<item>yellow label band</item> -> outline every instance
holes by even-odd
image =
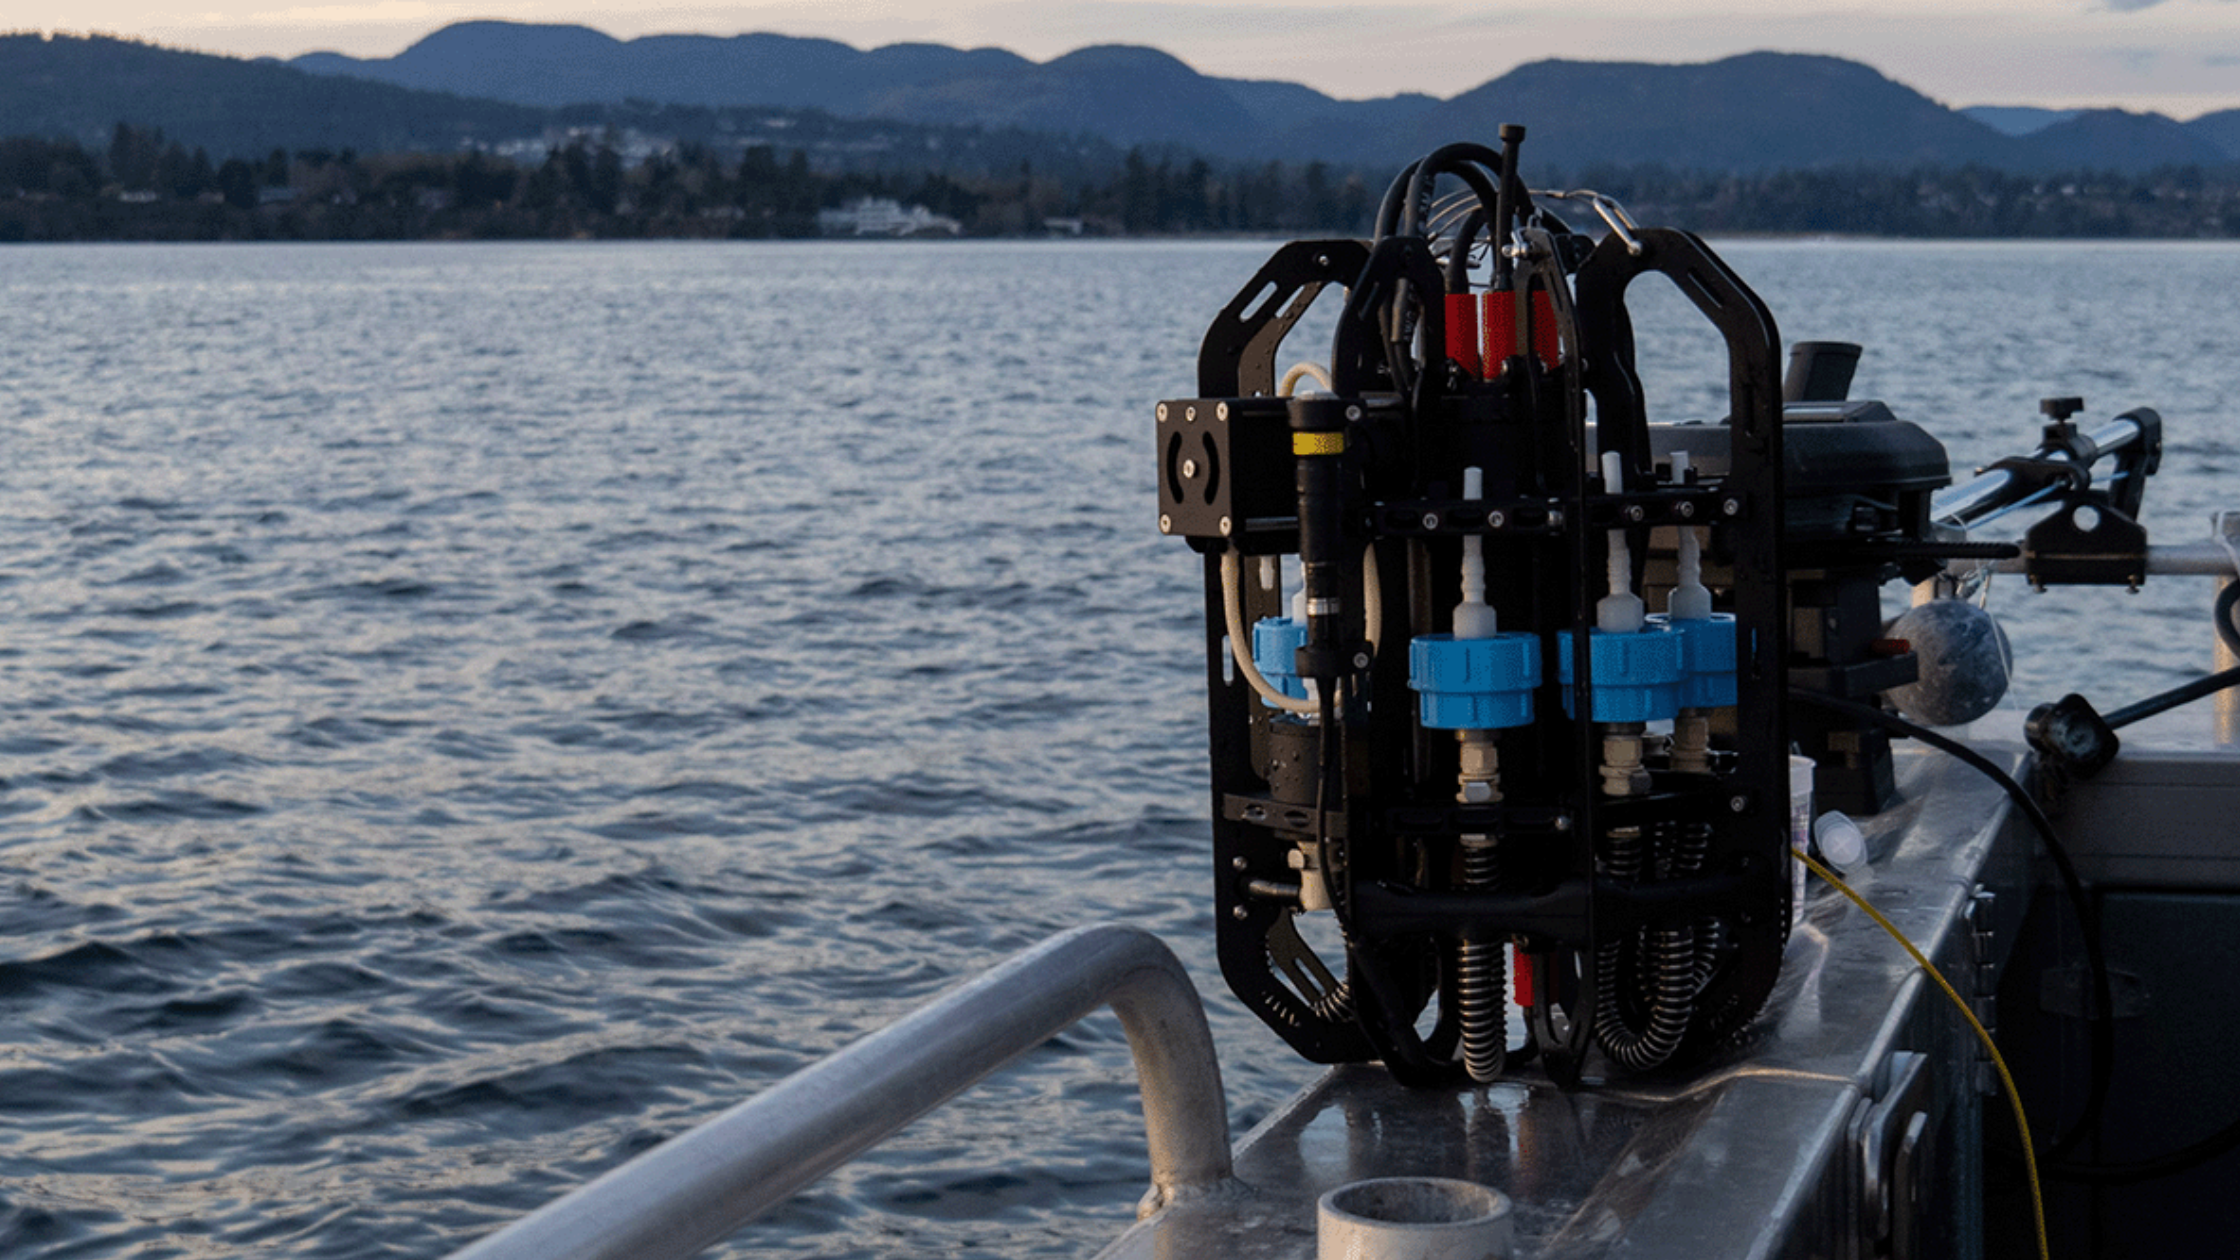
[[[1292,446],[1294,456],[1317,456],[1342,454],[1345,448],[1344,432],[1320,432],[1294,431]]]

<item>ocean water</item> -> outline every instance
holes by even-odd
[[[1238,1133],[1313,1074],[1226,997],[1208,947],[1197,574],[1191,553],[1155,532],[1149,404],[1193,391],[1197,338],[1270,246],[1218,243],[77,247],[0,250],[0,1097],[0,1255],[11,1257],[438,1257],[883,1023],[1015,950],[1074,924],[1121,919],[1162,933],[1207,994]],[[2145,518],[2157,541],[2194,541],[2233,492],[2240,247],[1739,242],[1725,250],[1795,338],[1867,342],[1857,388],[1945,437],[1959,470],[2034,446],[2040,395],[2081,393],[2093,418],[2149,403],[2170,426]],[[753,1227],[715,1254],[1076,1256],[1127,1223],[1146,1175],[1132,1073],[1116,1022],[1098,1015]],[[2002,735],[2029,704],[2080,688],[2108,707],[2197,674],[2209,654],[2205,582],[2035,596],[2002,578],[1991,594],[2019,652],[2016,693],[1979,731]],[[1647,281],[1635,300],[1652,406],[1661,418],[1714,417],[1724,410],[1713,338]]]

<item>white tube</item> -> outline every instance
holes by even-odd
[[[1239,672],[1258,695],[1272,706],[1287,712],[1305,715],[1317,712],[1319,707],[1313,700],[1290,697],[1271,685],[1259,671],[1252,655],[1251,641],[1246,634],[1243,620],[1241,590],[1241,566],[1236,551],[1225,551],[1221,560],[1221,574],[1226,630],[1231,656]]]
[[[1472,533],[1462,538],[1461,584],[1460,601],[1453,611],[1452,634],[1455,639],[1481,639],[1494,637],[1498,630],[1496,611],[1485,600],[1486,578],[1482,536]],[[1471,466],[1464,469],[1463,497],[1469,501],[1483,498],[1483,473],[1481,467]]]
[[[1630,552],[1623,529],[1608,530],[1608,572],[1609,594],[1597,603],[1597,624],[1604,632],[1629,633],[1640,631],[1645,619],[1645,608],[1642,600],[1631,591]],[[1606,493],[1623,493],[1622,455],[1614,450],[1603,452],[1601,459]]]
[[[1364,629],[1365,637],[1372,654],[1378,650],[1381,642],[1383,624],[1382,615],[1381,578],[1376,559],[1374,543],[1363,550]]]
[[[1667,612],[1673,620],[1699,620],[1709,618],[1712,613],[1711,594],[1701,581],[1700,542],[1693,526],[1677,526],[1677,582],[1668,599]],[[1671,462],[1674,483],[1683,485],[1690,465],[1687,451],[1675,450]]]
[[[1311,362],[1302,362],[1290,368],[1281,379],[1278,390],[1279,396],[1292,396],[1300,379],[1311,378],[1325,394],[1334,392],[1333,379],[1326,368]]]

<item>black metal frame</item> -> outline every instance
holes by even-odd
[[[1428,1084],[1456,1078],[1452,953],[1460,941],[1520,941],[1533,951],[1541,996],[1532,1044],[1559,1080],[1577,1080],[1595,1024],[1598,947],[1649,925],[1721,921],[1725,942],[1675,1063],[1695,1059],[1741,1031],[1770,992],[1788,930],[1787,797],[1779,337],[1769,310],[1705,244],[1682,231],[1645,230],[1632,251],[1611,237],[1585,257],[1574,278],[1580,360],[1555,369],[1516,357],[1481,381],[1442,360],[1396,362],[1396,346],[1445,347],[1442,272],[1425,238],[1297,242],[1281,248],[1217,317],[1200,352],[1200,397],[1161,404],[1161,524],[1204,554],[1217,943],[1224,976],[1240,999],[1304,1056],[1325,1063],[1381,1059],[1404,1081]],[[1711,774],[1653,770],[1646,796],[1603,796],[1596,724],[1566,717],[1552,656],[1558,634],[1585,660],[1609,529],[1627,529],[1638,564],[1657,524],[1705,525],[1735,575],[1725,605],[1740,625],[1739,702]],[[1531,726],[1501,738],[1505,800],[1483,806],[1454,804],[1454,739],[1417,726],[1404,644],[1454,601],[1461,537],[1480,535],[1501,588],[1489,594],[1506,627],[1539,632],[1549,661]],[[1229,660],[1224,603],[1222,556],[1297,553],[1311,535],[1315,548],[1375,557],[1386,642],[1368,650],[1360,566],[1348,564],[1322,591],[1342,613],[1300,657],[1330,674],[1324,725],[1267,711]],[[1726,342],[1733,438],[1726,472],[1678,486],[1656,479],[1624,302],[1627,285],[1651,271],[1668,277],[1720,331]],[[1348,285],[1331,361],[1337,402],[1293,405],[1275,399],[1274,352],[1317,293],[1336,281]],[[1598,847],[1610,827],[1695,827],[1709,854],[1695,874],[1618,881],[1599,868]],[[1295,931],[1300,851],[1319,857],[1347,939],[1344,972],[1311,958]],[[1499,834],[1506,864],[1499,887],[1459,886],[1456,849],[1464,833]],[[1613,494],[1588,470],[1582,416],[1591,394],[1602,447],[1622,450],[1629,490]],[[1345,452],[1318,464],[1293,454],[1294,431],[1319,426],[1341,433]],[[1246,581],[1240,596],[1246,624],[1281,613],[1273,596]],[[1486,497],[1466,502],[1452,479],[1465,462],[1486,469]],[[1436,993],[1442,998],[1435,1031],[1419,1037],[1416,1019]],[[1210,452],[1182,478],[1177,450]],[[1590,679],[1575,700],[1591,712]]]

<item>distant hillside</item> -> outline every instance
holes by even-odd
[[[1006,126],[1095,134],[1117,144],[1167,146],[1234,158],[1322,159],[1380,169],[1455,136],[1490,136],[1501,121],[1524,121],[1535,129],[1534,158],[1562,169],[1659,163],[1678,169],[1728,170],[1978,164],[2019,171],[2074,167],[2141,171],[2163,161],[2223,163],[2240,149],[2220,132],[2193,132],[2194,144],[2148,126],[2063,111],[2010,107],[1955,111],[1856,62],[1826,56],[1756,53],[1689,65],[1552,61],[1530,63],[1447,102],[1416,94],[1345,102],[1296,83],[1207,77],[1162,51],[1136,47],[1092,46],[1041,64],[1001,50],[905,43],[863,52],[832,41],[757,34],[729,37],[670,35],[618,40],[589,28],[480,21],[444,27],[390,59],[353,59],[325,52],[295,59],[306,70],[538,105],[645,99],[714,106],[751,104],[817,108],[845,117],[880,117],[922,124]]]
[[[1904,87],[1862,64],[1824,56],[1754,53],[1703,64],[1671,65],[1550,60],[1530,63],[1431,110],[1417,125],[1418,145],[1433,136],[1490,136],[1501,121],[1527,121],[1537,159],[1571,171],[1590,166],[1659,163],[1674,169],[1753,171],[1863,165],[1898,167],[1978,163],[2011,168],[2033,163],[2036,156],[2014,140]]]
[[[105,37],[0,35],[0,135],[66,136],[90,143],[104,142],[117,121],[163,126],[170,135],[218,154],[258,155],[272,148],[349,147],[370,151],[458,147],[463,138],[493,142],[536,133],[546,124],[543,112],[515,105],[342,78],[310,76],[282,65],[185,52]]]
[[[355,59],[332,53],[310,53],[289,63],[307,71],[546,106],[636,99],[716,106],[759,105],[815,108],[848,117],[877,117],[930,125],[1016,126],[1051,132],[1091,132],[1117,143],[1171,145],[1231,156],[1261,153],[1272,136],[1301,132],[1362,106],[1373,114],[1387,102],[1341,102],[1298,84],[1224,80],[1204,76],[1167,54],[1148,48],[1095,45],[1040,64],[1003,50],[900,43],[865,52],[828,40],[757,34],[735,36],[659,35],[621,41],[586,27],[479,21],[445,26],[390,59]],[[1400,115],[1421,112],[1431,97],[1392,98]]]
[[[1209,77],[1155,48],[1096,45],[1039,64],[1005,51],[903,43],[866,52],[836,42],[768,35],[613,38],[590,28],[483,21],[442,28],[393,58],[364,60],[318,52],[288,64],[201,55],[108,38],[0,36],[0,135],[70,136],[93,145],[117,122],[164,127],[171,138],[222,155],[289,149],[427,150],[533,145],[574,129],[633,128],[653,139],[712,144],[728,153],[759,144],[805,149],[826,168],[1003,171],[1106,177],[1129,147],[1185,167],[1195,155],[1244,163],[1322,161],[1378,179],[1408,159],[1454,138],[1490,139],[1502,121],[1529,125],[1533,169],[1548,179],[1615,167],[1713,173],[1977,166],[2018,173],[2095,170],[2137,174],[2165,164],[2227,166],[2240,151],[2240,110],[2181,125],[2160,116],[2084,110],[2015,136],[2007,131],[2038,121],[2019,106],[1995,116],[2007,130],[1942,105],[1862,64],[1834,57],[1762,52],[1688,65],[1534,61],[1447,101],[1418,94],[1341,101],[1297,83]]]
[[[942,169],[955,173],[1016,173],[1022,164],[1060,179],[1108,178],[1125,154],[1106,140],[984,127],[944,127],[841,118],[815,110],[618,102],[543,108],[307,73],[283,64],[204,55],[111,38],[0,36],[0,137],[68,138],[98,151],[119,123],[162,128],[168,139],[217,157],[261,158],[274,149],[376,152],[455,151],[466,145],[540,153],[546,142],[580,132],[633,132],[650,139],[705,145],[730,155],[756,145],[808,152],[824,169],[857,171]]]
[[[2053,168],[2090,168],[2135,171],[2165,166],[2218,164],[2230,160],[2229,151],[2193,128],[2156,113],[2136,113],[2113,109],[2079,111],[2073,116],[2031,133],[2026,139],[2040,148],[2046,165]]]
[[[2183,124],[2188,132],[2214,145],[2227,154],[2240,158],[2240,108],[2206,114]]]
[[[2082,111],[2073,109],[2060,110],[2025,106],[1970,106],[1957,111],[2006,135],[2021,136],[2033,133],[2053,124],[2073,118]]]

